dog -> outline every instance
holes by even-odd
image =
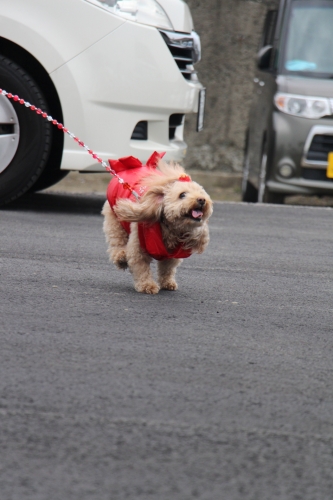
[[[175,279],[176,269],[183,259],[195,253],[201,254],[206,248],[209,242],[208,220],[213,212],[212,200],[205,190],[188,176],[178,163],[165,163],[159,153],[155,152],[143,166],[137,158],[127,157],[116,160],[109,160],[111,168],[122,177],[122,183],[115,176],[109,184],[107,191],[107,200],[103,206],[102,215],[104,216],[103,229],[108,247],[109,258],[119,270],[129,269],[132,274],[136,291],[148,294],[156,294],[161,290],[177,291],[178,286]],[[158,283],[154,280],[151,268],[152,259],[158,260]],[[140,197],[137,201],[129,187],[135,190]]]

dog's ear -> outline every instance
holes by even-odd
[[[142,197],[139,202],[134,202],[130,200],[120,199],[114,207],[114,210],[119,219],[128,222],[155,222],[159,220],[161,216],[164,196],[164,190],[162,186],[150,188]]]

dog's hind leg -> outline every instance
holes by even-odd
[[[104,217],[103,229],[108,246],[107,252],[109,253],[110,260],[115,264],[118,269],[125,269],[128,267],[126,251],[126,248],[128,240],[128,235],[118,220],[116,216],[110,207],[109,203],[107,200],[103,206],[102,213]]]
[[[158,276],[159,282],[161,289],[168,290],[172,291],[177,290],[178,286],[175,280],[176,269],[178,265],[182,262],[182,259],[167,259],[158,262]]]
[[[135,289],[139,292],[150,294],[157,294],[160,288],[156,282],[154,281],[150,266],[152,259],[147,253],[142,250],[139,239],[137,224],[132,222],[127,249],[128,266],[133,277]]]

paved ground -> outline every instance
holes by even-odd
[[[147,296],[134,292],[129,274],[116,271],[107,261],[99,214],[103,201],[101,196],[40,194],[27,197],[0,212],[0,500],[277,500],[331,500],[333,488],[332,303],[333,254],[332,209],[216,203],[211,225],[211,244],[206,254],[185,260],[179,272],[180,291]]]

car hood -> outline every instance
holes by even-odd
[[[333,80],[314,78],[287,76],[281,75],[277,77],[277,90],[280,92],[303,95],[307,96],[326,97],[333,97]]]
[[[193,22],[190,10],[187,4],[182,0],[157,0],[158,2],[167,14],[172,24],[175,31],[185,33],[191,33],[193,29]]]

